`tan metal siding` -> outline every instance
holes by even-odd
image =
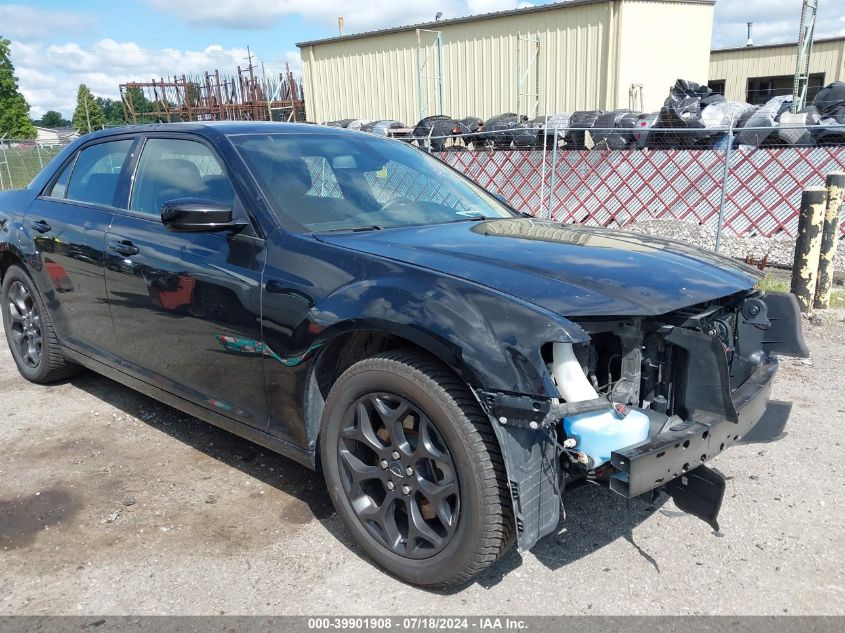
[[[725,91],[727,99],[736,100],[746,100],[747,78],[791,75],[795,73],[796,53],[796,44],[788,44],[781,46],[766,46],[713,51],[710,56],[709,75],[710,80],[725,80]],[[825,73],[825,83],[845,79],[843,64],[845,55],[845,39],[817,42],[813,47],[810,66],[810,73]]]
[[[629,107],[629,90],[632,84],[643,84],[643,109],[650,112],[658,110],[666,99],[670,87],[680,78],[702,83],[707,82],[710,53],[710,45],[714,7],[710,5],[687,5],[648,1],[623,3],[621,15],[619,73],[617,108]]]
[[[585,109],[627,107],[629,83],[646,83],[646,103],[650,109],[657,109],[676,77],[706,79],[713,5],[637,0],[610,0],[606,2],[559,7],[553,10],[499,16],[438,26],[443,34],[445,114],[458,117],[473,115],[484,118],[517,109],[517,82],[516,53],[519,34],[540,37],[539,114]],[[416,61],[416,31],[380,33],[352,39],[317,43],[302,48],[308,119],[318,122],[352,117],[395,118],[411,124],[419,119]],[[702,50],[691,52],[685,49],[690,39]],[[440,113],[434,102],[427,113]],[[423,33],[424,39],[433,40],[433,34]]]

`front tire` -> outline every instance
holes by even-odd
[[[360,361],[345,371],[332,388],[327,399],[321,427],[321,455],[323,470],[336,511],[362,548],[378,564],[402,580],[421,586],[444,589],[464,583],[498,560],[514,541],[514,524],[503,462],[492,428],[466,386],[449,369],[419,353],[397,350]]]
[[[8,344],[14,360],[21,375],[29,381],[39,384],[46,384],[69,377],[79,371],[79,367],[67,361],[64,357],[53,327],[50,315],[32,280],[20,265],[12,265],[5,274],[0,292],[0,310]]]

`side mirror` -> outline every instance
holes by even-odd
[[[161,221],[168,230],[179,232],[211,232],[235,229],[244,225],[233,222],[233,211],[231,206],[212,200],[200,198],[180,198],[165,202],[161,210]]]

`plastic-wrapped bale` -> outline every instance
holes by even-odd
[[[527,120],[527,117],[513,113],[504,113],[493,117],[484,122],[483,130],[484,138],[492,141],[493,145],[500,149],[506,149],[510,147],[515,137],[515,130],[523,126]]]
[[[816,95],[812,104],[817,110],[819,115],[822,119],[827,118],[832,118],[838,123],[845,124],[845,82],[838,81],[830,84],[819,91]]]
[[[368,119],[355,119],[350,121],[346,127],[346,129],[360,131],[362,127],[372,122]]]
[[[571,114],[569,121],[569,125],[565,137],[566,147],[570,149],[585,149],[585,131],[594,127],[596,121],[604,112],[600,110],[594,110],[590,111],[576,111]]]
[[[703,108],[701,115],[702,120],[706,128],[713,129],[725,129],[731,127],[735,128],[740,127],[756,112],[757,107],[744,102],[730,101],[723,101],[710,104]]]
[[[792,100],[791,95],[775,96],[756,111],[747,121],[738,136],[741,144],[755,146],[759,146],[771,141],[770,139],[775,131],[775,127],[782,113],[789,110]]]
[[[621,109],[599,115],[590,133],[595,147],[602,143],[609,149],[617,150],[624,149],[635,140],[633,131],[636,126],[640,113],[625,109]]]
[[[549,115],[544,129],[547,139],[547,143],[550,147],[556,139],[563,139],[569,124],[572,113],[566,112]]]
[[[457,121],[457,128],[463,142],[466,147],[472,145],[474,149],[480,148],[483,143],[483,137],[479,133],[483,128],[483,120],[477,117],[466,117]]]
[[[716,103],[724,102],[725,98],[720,94],[713,92],[709,87],[690,81],[678,79],[672,87],[669,95],[660,111],[658,122],[658,127],[669,128],[689,128],[693,129],[706,127],[701,117],[701,112],[703,108]]]
[[[818,125],[820,118],[817,109],[812,105],[798,113],[793,113],[789,111],[783,112],[780,116],[778,124],[778,137],[783,141],[792,145],[810,145],[814,143],[814,136],[812,133],[812,127]]]
[[[415,127],[413,132],[413,136],[421,147],[428,147],[433,151],[442,151],[445,149],[447,140],[453,136],[455,129],[459,123],[450,117],[443,115],[434,115],[421,119]]]
[[[515,147],[522,148],[534,148],[542,145],[545,132],[545,127],[546,117],[537,117],[527,121],[513,131],[513,142]]]
[[[815,144],[822,145],[840,145],[845,144],[845,127],[833,117],[824,117],[819,120],[818,125],[812,128],[812,134]]]
[[[391,129],[397,129],[406,127],[402,122],[395,120],[378,120],[362,126],[361,131],[364,131],[383,136],[388,136]]]
[[[641,149],[647,146],[649,139],[650,130],[658,120],[659,112],[643,113],[638,115],[634,125],[633,135],[636,146]]]
[[[818,144],[845,144],[845,127],[841,127],[845,122],[845,82],[833,82],[818,92],[813,102],[820,118],[817,125],[812,130],[814,141]]]
[[[329,121],[324,123],[324,125],[330,127],[347,128],[350,124],[357,119],[341,119],[343,120]]]
[[[709,146],[714,149],[723,150],[727,148],[729,136],[727,129],[731,128],[736,129],[742,127],[758,108],[745,102],[729,101],[711,103],[702,109],[702,119],[707,129],[713,132],[709,138]],[[738,140],[734,136],[734,145],[738,144]]]
[[[696,145],[710,138],[711,134],[707,129],[702,118],[702,110],[708,106],[726,101],[723,95],[713,92],[709,87],[690,81],[678,79],[672,87],[669,95],[660,111],[655,128],[667,128],[683,130],[675,134],[661,134],[660,139],[665,146],[678,145],[683,146]]]

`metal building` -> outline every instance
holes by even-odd
[[[763,104],[772,97],[792,94],[796,64],[797,42],[780,44],[758,45],[713,50],[710,57],[709,86],[715,90],[724,94],[729,100],[746,101],[753,104]],[[834,81],[845,80],[845,37],[815,40],[812,47],[807,90],[807,102],[811,101],[820,88]]]
[[[303,74],[308,120],[319,122],[347,118],[393,118],[412,124],[424,116],[436,114],[488,117],[507,111],[531,116],[576,110],[629,108],[648,111],[658,110],[676,78],[707,78],[714,0],[571,0],[567,2],[447,20],[299,43],[304,66]]]

